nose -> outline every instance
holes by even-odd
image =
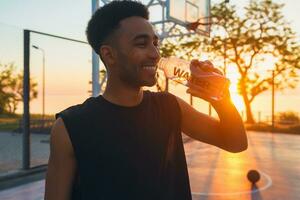
[[[149,57],[154,60],[159,61],[159,60],[161,56],[160,55],[159,48],[157,46],[153,45],[151,45],[151,47],[149,51]]]

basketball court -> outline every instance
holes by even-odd
[[[215,147],[198,142],[190,139],[184,138],[185,144],[185,150],[188,166],[191,187],[194,200],[277,200],[296,200],[300,199],[300,149],[299,144],[300,140],[300,136],[296,135],[253,132],[249,131],[248,136],[249,148],[244,152],[235,154],[226,152]],[[163,6],[163,19],[159,22],[153,22],[156,24],[173,23],[175,25],[168,29],[162,24],[161,37],[174,37],[171,33],[173,28],[178,25],[191,30],[186,29],[186,34],[199,34],[203,36],[210,36],[210,0],[167,0]],[[44,180],[40,180],[12,188],[0,191],[0,200],[41,200],[44,196]],[[252,169],[257,170],[260,175],[260,179],[256,184],[252,184],[247,178],[247,172]],[[151,1],[154,5],[157,1]]]
[[[215,147],[191,140],[185,138],[185,149],[189,170],[190,182],[193,195],[193,200],[282,200],[296,200],[300,199],[300,149],[299,144],[300,140],[300,136],[296,135],[264,133],[260,132],[248,132],[249,148],[244,152],[235,154],[226,152]],[[44,193],[44,179],[2,191],[0,191],[0,200],[42,200]],[[260,172],[260,180],[253,186],[247,179],[247,173],[249,169],[254,169]]]
[[[211,146],[194,141],[185,144],[185,148],[189,170],[191,186],[194,200],[200,199],[223,200],[238,199],[242,200],[246,199],[257,200],[274,200],[278,199],[295,200],[300,199],[300,149],[299,144],[300,140],[300,136],[296,135],[263,133],[247,131],[249,147],[245,152],[235,154],[224,151]],[[254,186],[247,178],[247,172],[252,169],[257,170],[260,174],[260,179]]]

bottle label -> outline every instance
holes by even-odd
[[[176,67],[174,67],[174,69],[173,73],[175,81],[186,84],[189,81],[193,82],[192,83],[201,87],[204,89],[209,89],[209,82],[205,79],[198,78],[191,76],[189,72],[185,71],[180,68]]]
[[[173,73],[174,77],[178,77],[176,78],[187,80],[185,81],[189,80],[190,75],[189,72],[185,71],[180,68],[176,67],[174,67],[174,71]]]
[[[221,99],[223,95],[224,89],[228,87],[229,83],[228,79],[225,77],[219,74],[213,72],[209,72],[200,70],[201,71],[197,70],[192,75],[190,71],[190,63],[186,61],[179,59],[174,58],[170,59],[162,59],[159,64],[159,68],[163,70],[166,76],[167,77],[180,84],[188,86],[188,82],[189,82],[202,88],[207,91],[207,92],[212,98],[217,99]]]

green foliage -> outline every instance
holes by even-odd
[[[7,113],[15,113],[16,110],[19,103],[22,101],[23,97],[23,75],[20,73],[16,74],[16,67],[13,63],[5,64],[1,64],[0,62],[0,114]],[[36,83],[31,80],[31,85],[30,98],[31,100],[37,97],[37,83]]]
[[[16,130],[19,126],[19,121],[13,121],[15,122],[4,123],[0,123],[0,131],[11,131]]]
[[[279,121],[285,123],[283,122],[294,123],[299,123],[300,121],[300,119],[298,113],[292,112],[293,111],[289,111],[287,112],[283,112],[279,113]]]
[[[282,12],[283,4],[276,3],[271,0],[262,0],[258,1],[249,1],[249,3],[245,8],[245,15],[241,16],[237,15],[237,7],[223,3],[213,5],[211,9],[212,19],[212,33],[213,37],[209,38],[199,37],[194,36],[181,39],[182,41],[165,44],[165,49],[169,50],[167,54],[173,49],[173,54],[189,56],[196,51],[205,51],[213,61],[220,61],[224,59],[224,55],[226,55],[227,66],[235,67],[239,73],[240,78],[238,87],[239,91],[243,98],[245,105],[247,116],[247,122],[252,123],[254,122],[250,106],[255,97],[272,87],[272,73],[266,69],[264,65],[266,62],[266,56],[272,57],[272,59],[275,80],[274,85],[277,90],[282,90],[286,88],[294,88],[298,82],[298,72],[300,68],[300,45],[297,40],[296,33],[291,29],[290,25],[284,18]],[[221,32],[225,32],[225,35],[217,35]],[[230,73],[231,67],[226,70]]]
[[[224,53],[224,44],[226,41],[228,61],[236,66],[240,74],[241,94],[251,103],[257,95],[269,89],[272,85],[271,77],[272,73],[269,72],[261,65],[265,62],[264,57],[269,55],[278,61],[273,65],[275,80],[275,85],[276,89],[284,89],[288,87],[294,88],[298,82],[298,78],[296,70],[300,68],[300,48],[299,44],[296,40],[296,35],[284,18],[281,11],[283,4],[279,4],[269,0],[264,0],[260,1],[250,1],[249,5],[245,7],[246,12],[244,18],[236,15],[236,10],[233,6],[225,8],[225,3],[213,6],[212,13],[215,19],[219,19],[217,29],[224,28],[228,34],[228,38],[214,37],[209,45],[212,51],[216,52],[221,57]],[[222,16],[228,16],[223,19]],[[226,10],[226,15],[224,15]]]
[[[168,38],[165,39],[160,47],[160,53],[162,57],[166,57],[175,56],[179,58],[190,60],[195,58],[199,58],[201,55],[201,49],[202,47],[200,39],[201,36],[196,35],[192,35],[188,37]]]
[[[107,75],[107,71],[103,69],[99,71],[99,79],[100,91],[103,92],[105,90],[106,86]]]

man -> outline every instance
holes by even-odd
[[[160,58],[158,46],[158,38],[148,20],[148,11],[146,7],[138,2],[126,1],[114,1],[98,9],[88,24],[87,33],[88,40],[94,50],[98,53],[106,68],[108,76],[107,84],[104,94],[97,97],[91,97],[82,104],[73,106],[58,114],[51,133],[50,154],[46,183],[45,199],[52,200],[82,199],[87,200],[143,199],[191,200],[191,194],[185,157],[181,135],[181,131],[195,139],[221,148],[231,152],[239,152],[247,149],[247,141],[242,121],[237,111],[227,95],[220,101],[211,100],[208,94],[194,84],[190,83],[188,92],[195,96],[210,101],[219,115],[220,121],[198,112],[179,98],[167,93],[156,93],[142,90],[142,86],[153,86],[156,82],[156,76],[157,64]],[[191,65],[215,70],[211,63],[205,62],[193,61]]]

